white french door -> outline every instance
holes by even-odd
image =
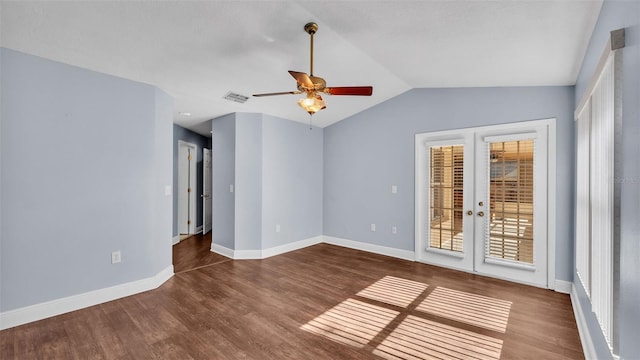
[[[474,137],[472,133],[458,135],[448,139],[436,134],[431,137],[426,138],[418,145],[423,159],[420,163],[418,171],[424,171],[419,182],[420,187],[422,211],[423,215],[420,221],[420,248],[415,250],[421,255],[420,260],[466,271],[473,271],[474,224],[464,210],[473,208],[474,200],[471,195],[474,191],[474,171],[470,171],[474,166]]]
[[[416,135],[416,254],[418,261],[544,287],[548,287],[548,250],[549,242],[547,218],[548,212],[548,127],[552,119],[463,130],[420,134]]]

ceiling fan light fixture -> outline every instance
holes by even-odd
[[[320,95],[309,94],[306,98],[303,98],[297,101],[297,104],[311,115],[315,114],[316,112],[325,108],[326,104]]]

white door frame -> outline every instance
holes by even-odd
[[[211,149],[203,148],[203,184],[202,186],[203,190],[201,195],[202,199],[202,233],[203,235],[209,232],[212,228],[212,188],[212,178],[213,174],[212,159],[212,154]]]
[[[178,216],[178,233],[181,234],[190,234],[195,234],[196,202],[196,177],[197,155],[197,145],[184,141],[178,139],[178,188],[177,192],[178,200],[178,206],[177,210]],[[186,154],[190,152],[192,160],[188,160]],[[190,193],[186,189],[191,189]],[[185,228],[185,222],[188,222]]]
[[[555,289],[556,212],[556,118],[479,127],[415,134],[415,242],[415,261],[426,262],[423,255],[426,245],[425,241],[426,235],[425,219],[428,218],[428,209],[423,199],[427,199],[427,190],[423,183],[427,171],[424,166],[427,162],[427,153],[425,149],[425,142],[432,142],[445,141],[454,142],[458,139],[462,139],[464,133],[488,132],[487,131],[508,133],[542,125],[546,126],[548,131],[547,156],[547,227],[546,231],[547,245],[546,288]],[[440,266],[450,266],[440,264]],[[486,276],[501,277],[491,275]]]

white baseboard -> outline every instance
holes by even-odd
[[[238,250],[230,249],[226,247],[216,244],[212,244],[211,251],[229,258],[236,260],[238,260],[263,259],[262,255],[263,251],[261,250]]]
[[[297,250],[323,242],[323,236],[317,236],[315,237],[309,238],[294,242],[262,250],[262,254],[261,255],[263,259],[266,258]]]
[[[234,250],[233,253],[233,257],[231,257],[235,260],[243,260],[258,259],[262,259],[262,251],[260,250]]]
[[[178,235],[172,238],[172,245],[175,245],[179,243],[180,241],[180,235]]]
[[[554,290],[557,292],[565,294],[571,294],[572,290],[573,283],[568,281],[560,280],[556,279],[555,282],[555,286]]]
[[[356,241],[334,237],[328,236],[323,236],[323,242],[329,244],[360,250],[379,254],[398,258],[410,261],[415,261],[415,252],[413,251],[394,248],[377,245]]]
[[[126,283],[54,300],[0,313],[0,330],[2,330],[77,310],[125,297],[157,288],[174,275],[172,264],[152,277]]]
[[[199,234],[202,233],[203,229],[203,226],[202,225],[195,228],[195,234]]]
[[[575,318],[579,334],[580,339],[582,344],[585,359],[590,360],[596,360],[597,356],[590,332],[588,328],[580,302],[578,298],[577,291],[574,284],[572,284],[571,289],[570,295]]]
[[[212,243],[210,251],[221,255],[229,258],[234,259],[234,250],[223,246],[212,242]]]
[[[211,251],[235,260],[258,259],[263,259],[299,249],[321,243],[323,239],[322,235],[310,238],[309,238],[286,244],[262,250],[235,250],[213,243],[212,246]]]

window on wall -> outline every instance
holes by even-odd
[[[616,169],[615,165],[616,153],[616,129],[620,120],[620,93],[617,79],[621,77],[620,54],[611,46],[612,50],[603,55],[599,68],[589,90],[576,110],[576,139],[577,143],[576,166],[576,271],[583,288],[588,295],[595,315],[612,352],[614,352],[614,338],[613,295],[616,284],[614,277],[614,256],[618,235],[616,224],[616,217],[619,212],[619,202],[616,198]]]

